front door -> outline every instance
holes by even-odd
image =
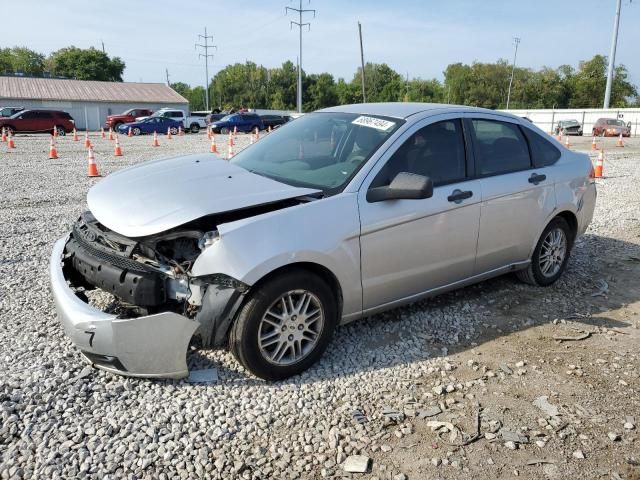
[[[382,163],[382,167],[372,170],[359,193],[359,203],[361,222],[361,264],[364,310],[371,309],[462,280],[472,275],[475,260],[481,197],[479,181],[471,179],[470,162],[466,152],[462,121],[450,115],[426,120],[408,132],[397,141],[401,146]],[[429,176],[434,181],[434,192],[431,198],[419,200],[393,200],[371,203],[366,200],[366,193],[369,188],[387,185],[400,171]]]

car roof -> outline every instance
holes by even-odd
[[[319,112],[351,113],[365,115],[376,115],[404,119],[416,114],[430,112],[428,113],[466,112],[489,113],[495,114],[497,113],[504,114],[504,112],[497,112],[492,110],[481,108],[457,105],[429,103],[405,102],[386,102],[384,103],[368,103],[345,105],[327,108],[319,110]]]

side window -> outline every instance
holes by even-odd
[[[526,136],[529,141],[534,166],[539,167],[549,166],[555,164],[562,154],[555,146],[541,136],[530,129],[526,128],[524,130]]]
[[[476,156],[477,170],[480,176],[493,175],[523,170],[531,168],[531,161],[526,140],[518,126],[510,123],[491,120],[475,119],[471,121]]]
[[[464,138],[460,119],[453,119],[439,122],[429,125],[417,131],[395,152],[374,180],[371,187],[387,186],[399,172],[413,173],[429,177],[436,186],[464,180],[467,176]]]
[[[32,119],[37,118],[36,112],[25,112],[19,117],[22,119]]]
[[[52,114],[49,112],[39,112],[37,116],[38,118],[45,119],[50,119],[52,118]]]

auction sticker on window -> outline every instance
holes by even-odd
[[[368,116],[360,116],[353,121],[352,124],[369,127],[380,130],[385,131],[389,130],[395,126],[395,122]]]

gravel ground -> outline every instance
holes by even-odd
[[[85,150],[68,137],[59,139],[59,160],[47,160],[48,137],[18,135],[16,151],[0,153],[0,419],[0,478],[152,478],[377,478],[381,479],[522,477],[639,478],[636,420],[640,416],[638,338],[640,322],[640,196],[640,139],[630,139],[625,149],[609,148],[594,223],[577,244],[567,274],[550,289],[528,287],[507,276],[341,327],[322,360],[307,372],[286,382],[266,383],[247,375],[230,354],[222,350],[190,352],[189,368],[218,368],[219,380],[213,384],[128,379],[91,369],[64,335],[55,315],[48,287],[47,264],[53,242],[64,234],[86,205],[86,191],[99,179],[87,179]],[[151,137],[122,138],[123,158],[113,157],[111,142],[94,137],[98,167],[103,175],[140,161],[210,149],[205,134],[160,139],[161,147],[151,148]],[[583,340],[561,342],[553,336],[585,336]],[[238,135],[237,150],[248,144],[248,136]],[[591,139],[577,139],[580,148],[589,148]],[[363,464],[368,473],[347,473]],[[481,436],[473,439],[477,419]]]

